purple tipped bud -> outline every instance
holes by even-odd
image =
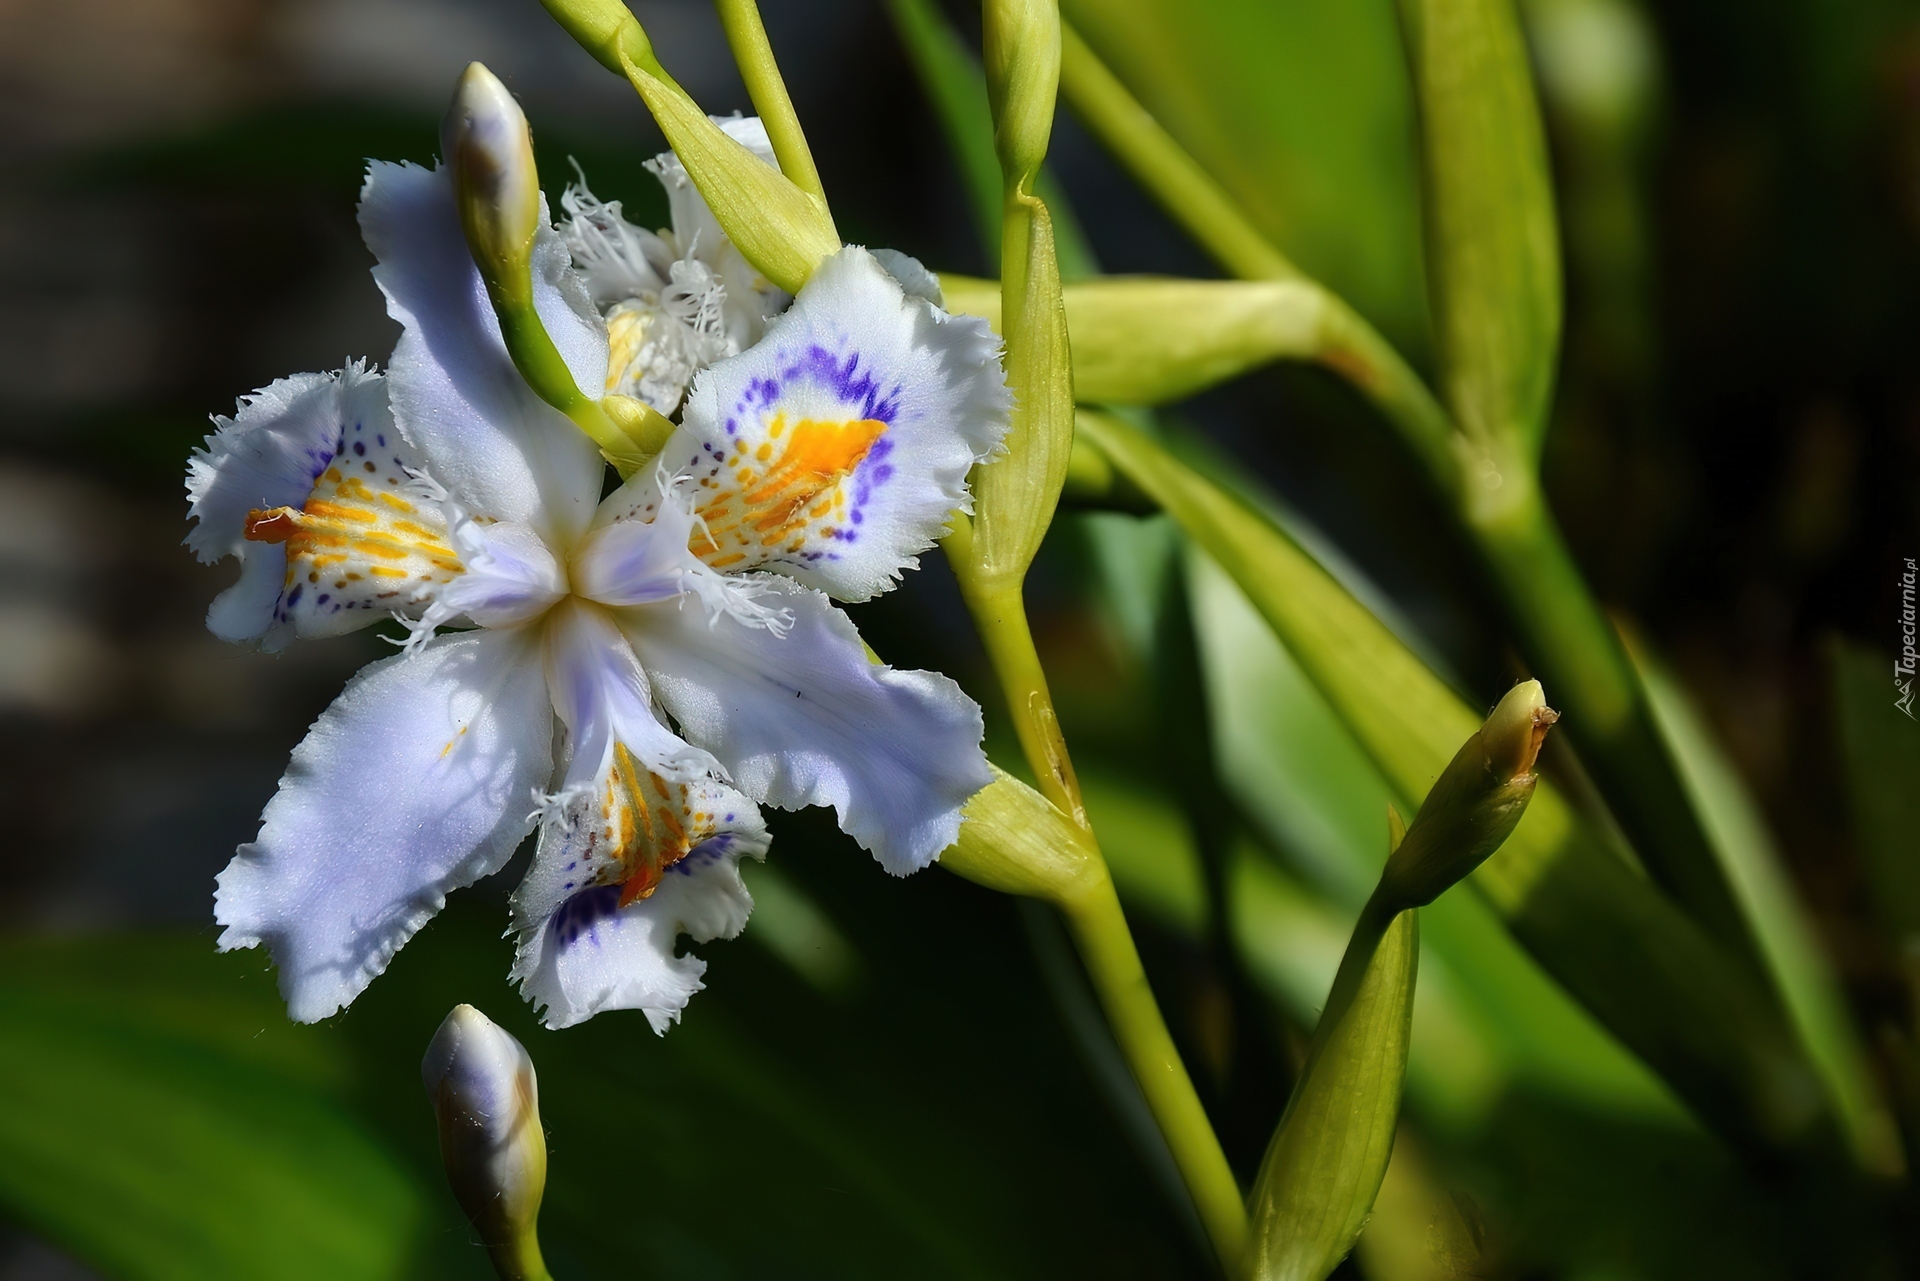
[[[442,150],[451,173],[463,228],[478,267],[491,290],[516,294],[531,291],[531,253],[540,218],[539,185],[529,128],[523,112],[503,83],[478,61],[466,67],[442,125]]]
[[[422,1079],[437,1118],[443,1159],[453,1192],[495,1259],[538,1258],[534,1230],[544,1189],[547,1153],[539,1115],[537,1083],[533,1064],[522,1044],[473,1007],[462,1003],[449,1012],[422,1060]]]

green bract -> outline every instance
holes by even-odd
[[[718,221],[743,256],[782,289],[794,294],[822,261],[842,246],[823,199],[797,186],[791,178],[767,166],[722,131],[663,69],[639,23],[619,0],[542,0],[543,4],[580,44],[611,70],[626,76],[637,90]],[[784,167],[796,152],[794,135],[769,126],[769,133]],[[809,159],[805,173],[817,187]]]

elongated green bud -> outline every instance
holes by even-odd
[[[1364,913],[1345,952],[1297,1083],[1265,1155],[1249,1204],[1251,1240],[1245,1275],[1257,1281],[1323,1281],[1352,1249],[1369,1215],[1390,1160],[1404,1086],[1418,964],[1418,913],[1401,911],[1389,920]]]
[[[1180,400],[1275,360],[1339,361],[1338,305],[1321,286],[1307,281],[1215,281],[1128,276],[1065,283],[1062,290],[1071,345],[1073,392],[1080,403],[1155,405]],[[982,316],[998,330],[1001,323],[1001,298],[997,283],[943,272],[940,277],[948,311]]]
[[[478,61],[463,72],[442,125],[442,144],[465,237],[495,312],[510,358],[528,384],[541,398],[573,419],[626,477],[638,469],[662,444],[672,424],[638,400],[617,406],[617,415],[577,384],[543,324],[533,301],[532,255],[542,222],[540,190],[530,130],[523,112],[503,83]]]
[[[464,70],[442,125],[442,152],[453,177],[463,229],[477,265],[491,293],[531,299],[531,255],[540,220],[538,180],[530,131],[524,115],[505,85],[482,64],[474,61]]]
[[[1007,182],[1027,190],[1047,152],[1061,65],[1061,24],[1056,0],[987,0],[983,8],[983,60],[994,123],[995,144]]]
[[[1406,835],[1390,856],[1375,897],[1383,909],[1395,911],[1424,905],[1473,871],[1502,844],[1520,820],[1539,780],[1532,770],[1549,728],[1558,720],[1558,713],[1546,706],[1540,682],[1531,679],[1514,686],[1452,760],[1428,794]]]
[[[422,1079],[437,1118],[443,1160],[453,1193],[474,1226],[501,1277],[509,1281],[548,1281],[535,1230],[544,1189],[547,1155],[539,1114],[537,1082],[533,1064],[522,1044],[473,1007],[462,1003],[449,1012],[422,1060]]]

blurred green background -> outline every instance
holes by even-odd
[[[936,871],[896,883],[816,815],[781,816],[760,910],[740,941],[707,945],[708,989],[664,1040],[622,1013],[558,1035],[537,1029],[505,982],[504,897],[519,867],[458,898],[351,1011],[313,1029],[285,1023],[263,954],[214,955],[211,879],[253,827],[294,742],[379,640],[367,634],[259,656],[219,644],[200,621],[232,570],[198,567],[182,547],[184,457],[235,396],[284,374],[387,353],[394,338],[352,220],[364,157],[430,159],[446,94],[466,61],[485,60],[526,103],[551,192],[578,159],[597,190],[657,226],[665,203],[638,163],[661,145],[642,108],[527,0],[7,0],[0,13],[0,804],[0,1278],[484,1276],[485,1262],[442,1184],[416,1061],[449,1005],[470,1000],[523,1038],[540,1069],[552,1156],[544,1238],[561,1277],[1207,1276],[1197,1230],[1054,919]],[[1899,572],[1920,542],[1920,7],[1885,0],[1528,0],[1523,6],[1552,138],[1569,282],[1568,333],[1546,469],[1551,500],[1597,593],[1661,659],[1759,803],[1896,1099],[1917,1098],[1911,1046],[1920,969],[1920,733],[1891,710]],[[1385,787],[1232,586],[1153,520],[1073,513],[1059,519],[1029,594],[1065,725],[1152,975],[1232,1160],[1250,1178],[1383,845]],[[1732,1157],[1525,958],[1475,899],[1455,893],[1428,912],[1406,1125],[1353,1274],[1379,1278],[1893,1275],[1829,1252],[1863,1211]],[[1423,362],[1427,348],[1409,98],[1390,0],[1081,0],[1064,6],[1096,49],[1284,248]],[[1470,701],[1489,702],[1517,672],[1463,546],[1381,424],[1326,374],[1284,368],[1253,375],[1165,415],[1214,446]],[[939,269],[986,273],[959,167],[880,0],[765,0],[764,10],[846,238],[909,250]],[[1063,110],[1050,163],[1092,256],[1108,272],[1216,273]],[[937,556],[903,590],[855,613],[893,662],[948,670],[998,713],[965,613]],[[637,8],[672,71],[712,111],[746,106],[712,11],[698,0],[651,0]],[[942,16],[977,42],[978,14],[955,3]]]

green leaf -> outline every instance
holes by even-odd
[[[1389,0],[1220,0],[1202,5],[1179,0],[1067,0],[1063,14],[1098,56],[1193,158],[1226,189],[1260,231],[1303,269],[1348,300],[1406,347],[1421,348],[1426,329],[1411,108]]]
[[[1906,1167],[1897,1127],[1872,1073],[1836,977],[1802,907],[1759,809],[1680,685],[1655,657],[1641,647],[1634,654],[1657,724],[1674,757],[1705,831],[1719,858],[1789,1016],[1829,1096],[1855,1158],[1865,1170],[1897,1177]]]
[[[14,947],[5,948],[0,989],[0,1200],[19,1220],[118,1277],[159,1279],[398,1278],[414,1275],[409,1263],[423,1218],[422,1193],[404,1165],[316,1083],[338,1076],[338,1066],[287,1031],[278,1002],[259,984],[255,1000],[197,1002],[179,991],[136,1003],[116,987],[74,982],[73,946]],[[158,970],[177,976],[191,967],[173,940],[142,940],[113,949],[150,983]],[[248,1040],[272,1024],[279,1033],[260,1046]]]
[[[976,230],[988,259],[997,263],[1000,257],[1002,182],[985,79],[980,64],[931,0],[889,0],[889,13],[950,147],[971,205]],[[1078,222],[1049,170],[1042,168],[1035,189],[1052,214],[1060,275],[1066,281],[1092,276],[1098,269]],[[998,316],[997,287],[993,315]]]
[[[1889,936],[1903,949],[1920,948],[1920,860],[1913,857],[1920,830],[1920,726],[1897,703],[1912,686],[1912,674],[1898,674],[1892,656],[1837,638],[1829,649],[1839,736],[1857,849],[1873,890],[1871,903]]]
[[[1685,916],[1632,871],[1591,827],[1581,822],[1555,788],[1542,784],[1513,838],[1469,880],[1518,939],[1569,992],[1665,1079],[1703,1119],[1734,1136],[1778,1145],[1808,1141],[1819,1127],[1818,1088],[1769,997]],[[1412,809],[1480,718],[1369,612],[1278,528],[1142,433],[1109,415],[1088,414],[1080,430],[1120,471],[1156,500],[1244,591],[1373,761],[1407,809]]]
[[[537,1063],[551,1155],[541,1238],[562,1281],[633,1275],[688,1281],[724,1276],[1035,1278],[1062,1275],[1087,1260],[1111,1277],[1185,1276],[1196,1264],[1184,1226],[1086,1086],[1006,901],[945,877],[885,878],[831,824],[779,816],[778,867],[842,928],[868,966],[859,988],[825,997],[757,942],[758,912],[740,941],[699,945],[707,987],[667,1036],[657,1038],[637,1012],[611,1012],[563,1033],[542,1029],[504,979],[513,954],[498,890],[460,894],[345,1014],[313,1028],[288,1024],[263,954],[216,955],[209,933],[5,942],[0,962],[0,1214],[118,1277],[476,1280],[490,1272],[446,1186],[418,1066],[428,1038],[454,1002],[473,1002],[522,1040]]]
[[[1353,936],[1284,1116],[1265,1155],[1250,1203],[1253,1236],[1248,1274],[1259,1281],[1320,1281],[1349,1253],[1367,1218],[1391,1155],[1408,1055],[1418,957],[1417,911],[1404,911],[1385,924],[1365,916]]]
[[[1446,403],[1459,426],[1482,445],[1518,444],[1513,452],[1536,463],[1547,423],[1561,328],[1561,278],[1551,179],[1525,44],[1511,0],[1400,0],[1399,6],[1415,91],[1422,148],[1426,261]]]

